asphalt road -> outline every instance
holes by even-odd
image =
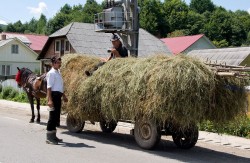
[[[204,141],[199,141],[195,147],[189,150],[178,149],[169,137],[163,136],[161,141],[155,150],[150,151],[139,148],[134,139],[134,137],[128,134],[131,127],[130,125],[119,125],[113,134],[108,134],[102,133],[99,128],[98,124],[94,125],[87,123],[84,131],[78,134],[68,132],[65,125],[65,117],[62,115],[62,126],[58,130],[58,137],[63,138],[64,142],[59,145],[49,145],[45,143],[46,133],[47,113],[46,109],[42,108],[41,115],[42,115],[40,124],[33,123],[33,124],[28,123],[31,116],[29,106],[22,104],[15,104],[0,100],[0,163],[53,163],[57,162],[64,163],[76,163],[80,162],[95,163],[111,163],[116,162],[122,163],[135,162],[137,163],[186,162],[250,162],[250,150],[246,149],[241,149],[234,147],[217,144]]]

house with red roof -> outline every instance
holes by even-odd
[[[202,49],[214,49],[217,47],[203,34],[198,34],[200,35],[184,36],[169,38],[163,38],[161,39],[172,53],[175,55],[177,55],[181,53],[183,54],[187,54],[189,52],[193,50]]]
[[[17,38],[33,50],[39,55],[42,50],[44,46],[48,39],[48,36],[44,35],[32,34],[26,34],[16,33],[6,32],[2,32],[1,34],[2,38],[8,39],[13,38]]]
[[[39,35],[26,34],[10,33],[2,33],[0,36],[0,80],[10,79],[14,78],[17,71],[17,67],[26,67],[33,71],[33,72],[40,73],[40,61],[36,60],[46,42],[48,38],[47,36]]]

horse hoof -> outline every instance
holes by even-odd
[[[40,120],[36,120],[36,123],[40,123]]]
[[[30,123],[34,123],[34,120],[31,119],[29,122]]]

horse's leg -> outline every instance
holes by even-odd
[[[36,122],[39,123],[40,123],[40,98],[36,98],[37,104],[37,118]]]
[[[30,118],[30,123],[33,123],[35,118],[34,107],[34,101],[33,96],[28,93],[27,96],[28,94],[28,99],[31,107],[32,115],[31,120]]]

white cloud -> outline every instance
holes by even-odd
[[[47,11],[47,6],[45,2],[39,2],[38,7],[27,7],[30,11],[31,14],[39,15],[40,16],[46,9]]]
[[[0,19],[0,24],[4,25],[8,25],[9,24],[5,21]]]

